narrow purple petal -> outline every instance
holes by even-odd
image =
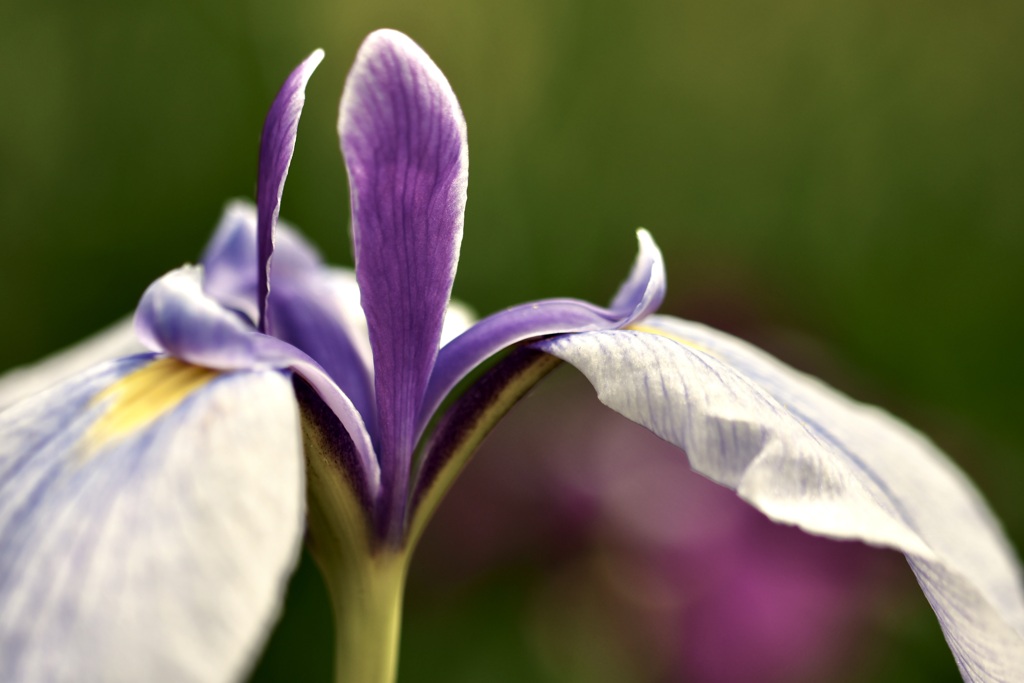
[[[269,290],[269,266],[274,244],[274,226],[279,214],[283,188],[294,149],[298,123],[304,102],[306,82],[325,55],[322,50],[316,50],[289,75],[274,101],[267,116],[261,138],[257,192],[259,237],[258,242],[258,289],[259,329],[265,330],[267,298]]]
[[[468,159],[465,122],[453,91],[438,67],[411,39],[392,30],[372,33],[361,46],[346,84],[340,107],[339,133],[349,177],[357,273],[373,351],[385,491],[404,491],[414,439],[414,423],[438,349],[444,315],[456,269],[461,240],[468,176]],[[387,516],[397,521],[404,501],[397,499]]]
[[[571,299],[552,299],[523,304],[496,313],[480,321],[442,348],[438,357],[417,422],[417,435],[421,432],[449,391],[475,367],[492,355],[517,342],[540,336],[573,332],[594,331],[625,327],[654,312],[665,296],[665,271],[661,252],[647,231],[638,230],[639,251],[629,276],[614,297],[611,308],[604,308],[582,301]]]
[[[203,291],[200,285],[200,268],[186,267],[169,273],[152,284],[145,292],[136,311],[135,328],[140,341],[151,350],[165,352],[188,363],[220,370],[291,369],[307,381],[337,416],[351,436],[362,463],[362,472],[352,474],[357,480],[365,481],[369,491],[375,495],[379,482],[379,469],[373,445],[360,413],[323,368],[306,353],[285,341],[260,333],[240,315],[223,307]]]

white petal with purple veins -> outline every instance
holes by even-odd
[[[238,680],[251,667],[281,606],[286,582],[298,556],[304,524],[304,466],[296,403],[288,376],[274,371],[220,374],[171,360],[139,357],[103,365],[0,414],[0,681],[211,682]]]
[[[652,332],[629,330],[568,335],[537,343],[539,347],[575,366],[594,384],[603,403],[685,450],[693,469],[730,488],[769,517],[819,535],[888,546],[906,553],[940,621],[963,674],[971,681],[1016,681],[1024,679],[1024,597],[1020,566],[997,521],[967,478],[925,437],[883,411],[856,402],[733,337],[701,325],[657,315],[643,322]]]
[[[131,317],[126,317],[69,348],[56,353],[33,364],[14,368],[0,375],[0,410],[20,400],[49,387],[97,364],[120,357],[141,353],[147,350],[138,340],[135,334]]]

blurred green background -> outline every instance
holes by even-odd
[[[264,112],[287,71],[317,46],[328,55],[312,82],[282,211],[337,263],[349,263],[345,177],[334,133],[337,101],[348,66],[364,34],[383,25],[408,32],[448,75],[468,119],[471,158],[470,200],[456,294],[482,313],[532,298],[562,294],[604,301],[626,273],[635,246],[634,227],[648,227],[666,253],[670,287],[666,311],[739,333],[865,399],[883,404],[931,434],[980,484],[1019,548],[1024,547],[1024,421],[1021,410],[1024,267],[1024,4],[1010,0],[963,3],[904,0],[649,2],[507,0],[503,2],[322,1],[9,0],[0,5],[0,255],[0,369],[23,363],[71,343],[128,312],[151,279],[199,255],[226,198],[253,195],[258,137]],[[414,567],[402,681],[548,680],[523,631],[517,597],[528,588],[530,572],[507,569],[476,578],[470,600],[432,602]],[[330,627],[317,575],[307,562],[294,580],[287,614],[256,677],[260,680],[328,680]],[[868,640],[878,654],[871,680],[957,680],[956,670],[922,598]]]

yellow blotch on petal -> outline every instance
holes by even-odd
[[[628,325],[625,329],[630,330],[647,333],[670,339],[680,344],[712,356],[717,357],[717,355],[710,349],[696,342],[680,337],[662,329],[652,327],[642,324]]]
[[[87,454],[91,454],[105,444],[124,437],[135,431],[148,425],[181,403],[185,398],[218,376],[218,371],[191,365],[174,358],[160,358],[127,375],[95,396],[93,400],[94,404],[108,403],[105,411],[87,432],[84,440]]]

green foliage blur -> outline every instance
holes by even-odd
[[[1024,4],[1008,0],[967,3],[876,0],[554,1],[267,0],[8,0],[0,5],[0,321],[0,369],[27,362],[72,343],[129,312],[150,280],[198,256],[227,198],[253,196],[261,119],[286,73],[315,47],[328,55],[312,81],[282,211],[337,263],[349,263],[347,190],[334,127],[344,75],[363,36],[377,27],[400,28],[422,45],[451,80],[469,123],[471,176],[465,238],[455,293],[482,314],[529,299],[560,294],[604,301],[627,271],[635,248],[634,227],[649,228],[667,256],[670,296],[664,310],[741,334],[863,399],[883,404],[927,432],[968,471],[986,493],[1018,548],[1024,548],[1024,421],[1020,417],[1024,364],[1024,40]],[[493,571],[450,600],[436,600],[414,565],[400,671],[403,681],[557,681],[524,633],[521,601],[534,570],[525,565]],[[293,584],[286,613],[254,681],[330,680],[330,620],[315,567],[305,559]],[[876,681],[959,680],[924,598],[875,633]]]

